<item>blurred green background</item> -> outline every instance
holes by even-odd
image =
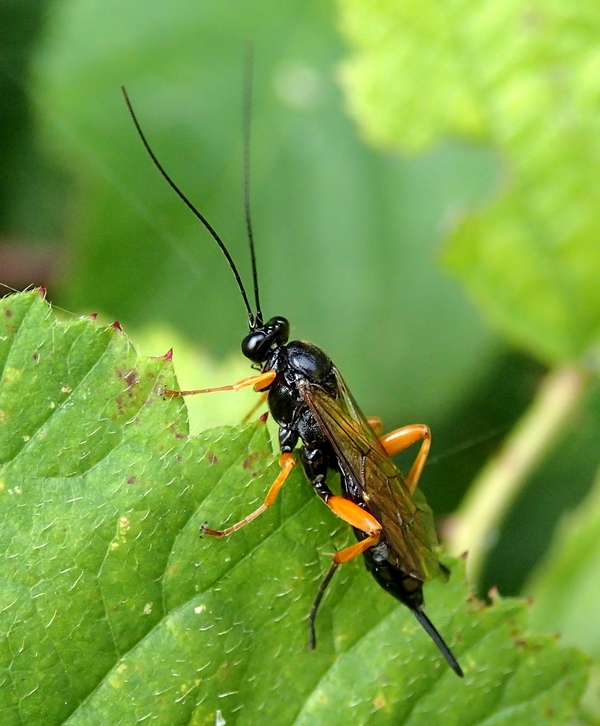
[[[337,8],[330,2],[195,2],[183,0],[162,3],[74,0],[20,1],[0,5],[0,281],[16,288],[46,283],[51,301],[75,313],[98,312],[120,321],[135,341],[135,330],[165,328],[219,359],[238,350],[247,320],[231,274],[214,243],[152,168],[127,114],[119,88],[124,83],[152,146],[167,169],[220,233],[249,281],[242,198],[242,90],[244,45],[252,38],[256,56],[252,121],[252,203],[264,313],[289,316],[294,335],[322,346],[338,365],[366,413],[381,416],[387,429],[413,422],[427,422],[433,430],[433,452],[421,484],[435,512],[441,515],[453,512],[474,477],[533,398],[545,367],[494,334],[459,282],[444,269],[441,259],[445,238],[465,210],[480,208],[497,194],[504,180],[504,159],[490,146],[449,139],[412,159],[371,147],[346,112],[347,103],[339,83],[340,64],[350,52],[338,30]],[[558,519],[586,495],[595,473],[600,425],[600,395],[592,389],[513,507],[486,565],[481,590],[497,585],[503,594],[518,593],[526,577],[546,551]]]

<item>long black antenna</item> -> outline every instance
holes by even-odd
[[[146,150],[153,162],[163,177],[178,196],[199,220],[212,236],[225,256],[233,273],[248,313],[249,326],[252,330],[256,326],[256,322],[260,315],[260,308],[255,316],[250,306],[247,294],[236,266],[228,250],[219,235],[204,216],[193,204],[175,183],[159,161],[150,146],[142,130],[132,106],[127,93],[125,87],[121,86],[122,92],[130,114],[136,128],[138,134]]]
[[[256,325],[262,324],[262,313],[259,298],[259,289],[256,256],[251,218],[250,199],[250,161],[252,94],[254,57],[253,44],[249,41],[246,46],[245,61],[244,92],[243,127],[244,161],[244,202],[246,226],[250,252],[256,310]]]

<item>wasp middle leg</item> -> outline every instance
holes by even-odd
[[[274,502],[278,494],[296,463],[294,456],[290,453],[283,453],[280,457],[279,461],[281,470],[278,476],[271,486],[262,505],[238,522],[222,530],[216,530],[204,525],[201,528],[202,534],[218,537],[222,537],[227,536],[240,529],[247,524],[255,519],[269,508]]]

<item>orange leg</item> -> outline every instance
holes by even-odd
[[[381,419],[377,417],[367,417],[367,421],[369,425],[374,431],[378,437],[380,437],[383,429],[383,425]]]
[[[276,372],[273,370],[246,378],[236,383],[219,387],[181,391],[166,389],[162,390],[162,395],[174,397],[200,394],[224,391],[230,391],[239,390],[245,387],[253,386],[255,391],[263,391],[272,383],[276,376]]]
[[[411,493],[416,489],[417,485],[430,449],[431,436],[429,428],[425,425],[419,424],[415,424],[398,429],[385,435],[380,438],[381,443],[388,455],[392,456],[404,450],[413,444],[422,441],[421,446],[409,473],[406,478],[406,482]]]
[[[381,530],[381,525],[379,521],[369,513],[350,500],[337,496],[330,496],[326,502],[331,511],[353,527],[366,533],[368,537],[356,543],[337,552],[334,557],[334,562],[340,564],[349,561],[363,552],[376,543],[379,538]]]
[[[379,539],[381,531],[381,524],[373,516],[351,501],[339,496],[330,496],[326,503],[335,514],[355,528],[360,529],[368,535],[366,538],[337,552],[333,559],[326,575],[320,585],[308,619],[310,635],[308,649],[313,650],[316,646],[315,620],[318,609],[326,589],[339,565],[349,561],[375,544]]]
[[[236,531],[255,519],[273,504],[281,488],[285,482],[296,463],[292,454],[285,453],[280,456],[279,462],[281,467],[281,471],[269,490],[262,505],[243,519],[228,528],[221,530],[214,530],[205,525],[201,527],[202,534],[218,537],[222,537],[227,536]]]

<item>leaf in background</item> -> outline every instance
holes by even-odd
[[[342,111],[343,101],[334,77],[345,48],[335,28],[334,7],[320,2],[277,3],[247,0],[242,13],[236,0],[205,4],[190,0],[166,2],[65,0],[50,7],[47,35],[35,63],[36,96],[44,142],[75,180],[67,234],[75,248],[62,304],[71,309],[102,310],[130,325],[143,326],[151,320],[165,321],[213,353],[221,355],[239,345],[246,317],[232,277],[216,245],[153,169],[135,133],[118,88],[125,84],[151,144],[169,172],[218,230],[248,280],[249,269],[242,205],[242,89],[244,44],[252,37],[256,55],[252,123],[252,201],[264,312],[289,316],[296,336],[323,343],[369,409],[391,421],[440,420],[477,379],[484,379],[498,346],[456,284],[436,266],[440,218],[449,208],[482,198],[498,170],[486,150],[449,147],[419,163],[402,161],[366,149]]]
[[[539,631],[559,631],[567,643],[579,646],[595,659],[600,659],[600,633],[598,629],[598,604],[600,589],[600,478],[598,478],[592,491],[584,502],[574,511],[565,517],[545,561],[538,569],[525,591],[533,597],[532,623]]]
[[[598,594],[600,590],[600,477],[597,477],[594,487],[588,496],[577,509],[564,517],[546,557],[524,588],[524,592],[532,598],[531,626],[539,632],[558,632],[565,644],[577,646],[595,659],[594,675],[588,687],[584,703],[587,719],[584,723],[597,724],[600,720],[600,698],[598,685],[600,680],[598,665],[600,657],[600,635],[598,631]]]
[[[418,152],[451,135],[486,141],[501,152],[506,168],[506,181],[496,200],[482,211],[465,217],[451,237],[446,261],[458,273],[499,330],[544,361],[555,364],[578,358],[600,339],[600,253],[597,242],[600,235],[600,59],[600,7],[586,2],[563,4],[509,2],[494,0],[457,4],[420,3],[417,10],[411,3],[362,2],[342,0],[343,24],[355,52],[345,66],[345,81],[353,111],[366,133],[374,142]]]
[[[143,355],[156,355],[169,349],[174,350],[173,367],[180,389],[185,390],[223,385],[248,377],[248,360],[242,356],[241,352],[218,362],[211,356],[193,346],[176,331],[168,326],[161,325],[143,328],[135,334],[137,351]],[[210,396],[191,396],[186,399],[186,407],[191,435],[196,435],[206,429],[225,425],[244,420],[256,403],[256,395],[252,389],[243,389],[233,396],[227,392],[214,394]],[[267,408],[265,403],[256,414],[255,419]]]
[[[37,291],[4,299],[0,304],[0,580],[0,705],[3,726],[23,723],[118,724],[149,720],[155,723],[215,723],[220,715],[228,723],[431,724],[443,714],[444,724],[485,723],[565,724],[575,711],[586,681],[587,662],[576,650],[559,647],[554,638],[526,636],[527,604],[499,598],[488,608],[467,597],[461,563],[456,563],[450,584],[432,583],[427,589],[429,615],[449,640],[467,675],[460,683],[408,611],[379,589],[358,563],[345,567],[326,598],[317,627],[320,643],[316,653],[306,653],[306,616],[340,530],[347,533],[319,501],[297,470],[274,507],[260,521],[224,541],[198,537],[198,527],[206,520],[222,525],[247,513],[265,492],[276,471],[264,425],[217,429],[189,439],[184,403],[157,396],[157,386],[174,384],[167,359],[139,359],[125,335],[117,328],[100,329],[90,320],[56,321]]]

